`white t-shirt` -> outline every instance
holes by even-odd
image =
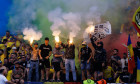
[[[6,84],[7,80],[8,81],[4,75],[0,74],[0,84]]]
[[[128,58],[124,59],[123,58],[121,59],[122,69],[125,67],[125,60],[127,64],[128,62]]]

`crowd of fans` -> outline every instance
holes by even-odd
[[[110,59],[108,61],[107,57],[107,53],[103,46],[104,46],[103,42],[99,41],[97,42],[96,43],[90,34],[90,38],[92,45],[93,49],[89,48],[86,42],[84,42],[80,45],[82,45],[81,49],[78,50],[78,60],[81,70],[79,75],[78,71],[75,65],[75,45],[67,40],[67,44],[61,43],[63,42],[55,43],[55,47],[52,49],[51,45],[49,45],[49,38],[45,37],[44,44],[39,45],[38,43],[34,43],[32,44],[28,43],[23,40],[22,35],[12,36],[9,31],[7,31],[5,37],[4,35],[0,41],[0,84],[4,84],[4,82],[11,84],[15,83],[16,84],[22,84],[26,81],[30,82],[31,81],[43,81],[47,82],[52,81],[50,82],[58,81],[56,82],[65,81],[75,81],[75,82],[79,81],[90,82],[85,79],[91,79],[98,83],[101,80],[105,81],[104,80],[108,83],[131,83],[136,82],[136,67],[133,74],[128,73],[128,53],[124,52],[122,58],[118,55],[119,51],[118,49],[114,49],[112,53],[113,53]],[[124,29],[124,31],[130,31],[128,30],[132,25],[130,23],[132,19],[132,12],[134,13],[133,8],[134,10],[137,8],[135,4],[136,2],[134,1],[128,5],[132,5],[126,10],[128,14],[128,22],[123,24],[128,28],[128,29]],[[137,42],[135,48],[133,49],[134,51],[135,63],[137,67],[137,57],[139,57],[140,59],[140,42]],[[50,56],[53,56],[52,60],[50,60]],[[89,81],[92,82],[94,81]]]
[[[20,35],[16,36],[11,36],[9,31],[7,31],[5,36],[2,38],[0,46],[0,73],[7,77],[7,82],[10,82],[22,84],[26,81],[46,81],[44,82],[53,81],[51,82],[58,81],[56,82],[65,81],[75,81],[75,82],[79,81],[83,81],[90,77],[90,78],[96,82],[102,79],[104,79],[109,83],[115,83],[113,82],[120,83],[129,83],[136,82],[136,73],[134,70],[134,74],[129,74],[128,71],[128,62],[127,53],[124,53],[122,58],[118,55],[119,51],[118,49],[114,49],[113,51],[113,55],[111,57],[109,61],[107,61],[106,55],[106,51],[103,47],[103,43],[102,41],[98,41],[97,43],[93,40],[92,35],[90,35],[90,39],[93,47],[93,49],[89,48],[85,41],[81,44],[82,46],[80,50],[78,55],[79,61],[77,60],[80,64],[81,70],[81,75],[82,76],[78,76],[75,64],[75,45],[67,40],[67,44],[63,44],[62,42],[56,43],[55,42],[55,47],[52,49],[51,45],[49,45],[49,39],[47,36],[45,39],[44,44],[38,45],[38,43],[32,43],[34,44],[27,43],[22,39]],[[137,56],[140,57],[140,42],[137,42],[136,48],[134,48],[135,57],[136,59],[134,60],[137,60]],[[70,77],[74,79],[72,80],[69,78],[70,76],[69,72],[71,72],[73,77]],[[52,54],[54,56],[53,57],[51,61],[49,59]],[[51,76],[50,70],[54,70],[54,71]],[[76,78],[81,77],[80,80]],[[61,74],[63,71],[63,75]],[[64,49],[64,51],[61,50]]]

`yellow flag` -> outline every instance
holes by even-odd
[[[138,33],[140,33],[140,6],[136,11],[133,16],[133,18],[132,22],[134,26]]]

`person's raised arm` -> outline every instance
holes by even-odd
[[[62,48],[66,48],[66,45],[61,42],[60,41],[60,46],[61,44]]]
[[[96,48],[97,46],[94,41],[91,34],[90,35],[90,40],[93,47]]]
[[[33,50],[33,45],[31,43],[30,45]]]

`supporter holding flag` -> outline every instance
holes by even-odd
[[[93,47],[94,47],[95,51],[94,60],[93,66],[91,67],[94,67],[94,77],[95,81],[97,81],[101,78],[102,78],[103,73],[102,70],[102,63],[106,62],[106,51],[103,46],[103,42],[101,41],[97,42],[97,45],[93,39],[92,35],[90,35],[90,39]]]

